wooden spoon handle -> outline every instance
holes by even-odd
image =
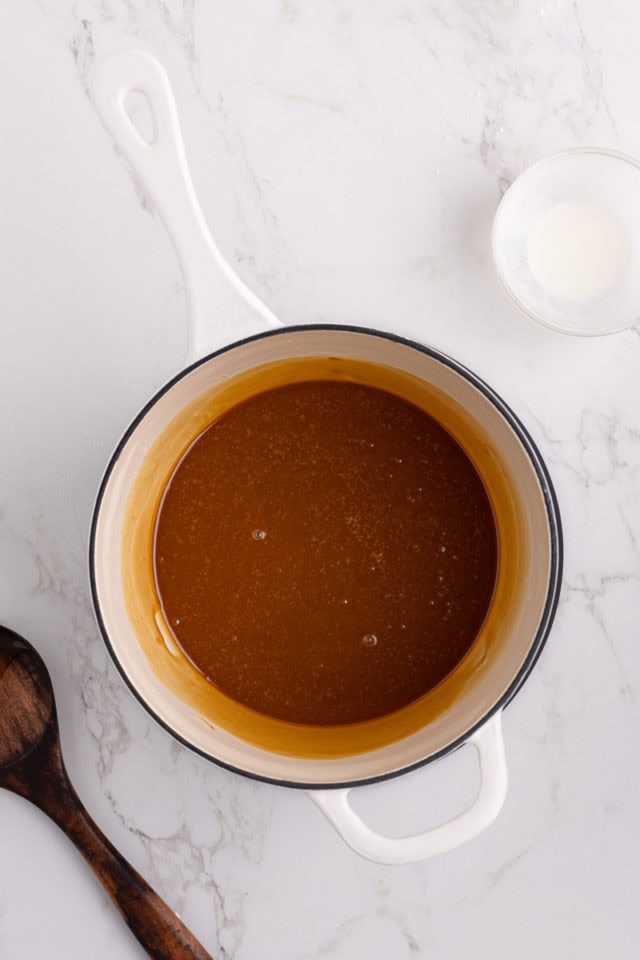
[[[69,783],[68,801],[64,808],[46,812],[54,819],[81,852],[106,890],[135,937],[153,960],[212,960],[210,955],[189,931],[177,916],[115,848],[95,824],[81,803]]]
[[[93,821],[84,807],[70,782],[63,763],[55,732],[50,729],[28,759],[35,760],[25,777],[25,770],[18,765],[4,775],[2,785],[30,800],[52,819],[74,843],[96,874],[134,935],[153,960],[212,960],[211,956],[183,924],[178,917],[116,849]]]

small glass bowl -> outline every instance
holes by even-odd
[[[640,162],[621,153],[597,148],[579,148],[558,153],[533,165],[515,180],[505,193],[496,211],[492,233],[492,252],[497,273],[507,293],[523,312],[549,328],[562,333],[584,336],[598,336],[622,331],[640,323]],[[604,244],[608,224],[625,239],[625,262],[621,264],[617,281],[599,295],[581,299],[559,294],[550,285],[544,286],[531,268],[531,243],[544,219],[563,204],[572,205],[572,210],[604,212]],[[585,277],[585,290],[589,289],[589,277]]]

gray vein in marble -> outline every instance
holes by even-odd
[[[146,853],[152,885],[170,895],[175,909],[183,911],[191,887],[197,887],[211,894],[218,945],[216,954],[223,960],[236,956],[240,949],[244,930],[244,897],[238,889],[224,886],[216,877],[216,857],[227,848],[244,855],[245,864],[259,865],[261,849],[270,811],[261,821],[256,810],[251,821],[251,830],[246,830],[247,822],[240,803],[233,799],[227,813],[220,804],[219,797],[215,798],[207,791],[220,833],[216,841],[210,844],[194,843],[184,810],[181,811],[182,822],[178,830],[165,837],[152,836],[120,813],[114,795],[107,796],[115,813],[133,835],[137,837]]]
[[[447,32],[460,52],[466,69],[475,83],[482,112],[479,128],[472,134],[458,121],[449,121],[452,136],[496,176],[499,192],[503,193],[515,177],[531,162],[530,145],[535,144],[535,135],[551,115],[556,117],[562,130],[569,130],[576,142],[601,138],[603,130],[618,142],[615,121],[604,91],[604,78],[599,59],[586,35],[577,1],[569,8],[555,3],[548,11],[543,3],[538,9],[538,15],[546,25],[546,39],[565,54],[565,64],[580,75],[580,103],[558,101],[555,91],[557,65],[551,57],[532,56],[535,32],[531,31],[533,8],[518,7],[495,0],[480,7],[473,2],[444,6],[437,2],[428,4],[428,19],[422,9],[409,2],[396,15],[424,45],[446,74],[451,67],[441,60],[431,36],[423,36],[423,28],[435,21]],[[525,140],[513,137],[511,119],[518,104],[530,114]],[[505,30],[505,22],[520,18],[520,30]]]
[[[344,949],[345,941],[349,940],[350,936],[371,918],[385,919],[392,922],[401,941],[405,943],[411,954],[421,954],[422,948],[419,940],[409,929],[410,922],[407,913],[407,908],[399,904],[395,907],[391,903],[376,907],[366,912],[360,912],[345,919],[336,927],[332,935],[319,943],[313,952],[305,952],[300,960],[310,960],[314,958],[330,956],[334,954],[338,948]],[[420,916],[429,916],[432,912],[426,904],[419,911]]]
[[[585,33],[580,14],[580,5],[578,0],[573,0],[572,8],[576,25],[578,45],[585,83],[585,106],[590,100],[598,108],[602,108],[609,122],[612,132],[618,141],[617,128],[613,114],[605,93],[603,71],[598,57],[588,42]]]
[[[538,741],[543,749],[551,748],[563,755],[565,750],[564,733],[566,720],[560,708],[562,701],[562,678],[555,674],[551,674],[548,670],[540,669],[544,690],[548,700],[548,705],[545,711],[545,731]]]
[[[547,460],[565,468],[587,489],[592,486],[606,486],[617,476],[624,476],[634,483],[640,468],[640,464],[631,463],[625,459],[620,450],[621,440],[640,441],[640,431],[616,418],[586,407],[580,414],[577,435],[565,438],[555,435],[553,430],[541,419],[540,415],[527,408],[527,413],[536,424],[548,447]],[[598,453],[599,445],[606,453],[604,469],[597,471],[593,464],[589,463],[589,454]]]
[[[317,949],[313,954],[305,953],[303,956],[304,960],[312,960],[313,957],[330,956],[355,927],[364,921],[366,914],[360,914],[351,917],[341,922],[332,936],[318,945]]]
[[[529,845],[516,854],[511,856],[496,870],[489,873],[489,885],[490,889],[496,887],[503,881],[504,877],[520,864],[530,851],[533,845]]]
[[[268,94],[281,100],[313,106],[319,109],[326,110],[332,113],[341,114],[345,113],[347,106],[346,102],[333,99],[325,100],[287,91],[278,90],[263,81],[257,79],[252,81],[235,81],[231,84],[227,84],[227,88],[232,87],[251,86],[261,90]]]
[[[276,213],[270,208],[266,194],[267,185],[256,173],[250,160],[246,141],[241,130],[235,126],[227,109],[224,92],[220,91],[217,96],[215,112],[218,119],[217,127],[219,134],[227,149],[228,154],[234,163],[249,192],[252,213],[260,219],[261,225],[271,237],[273,245],[276,250],[282,245],[277,231],[278,219]],[[249,265],[265,291],[274,299],[280,287],[279,269],[275,265],[268,267],[262,265],[258,255],[258,244],[255,231],[251,228],[237,192],[234,196],[234,203],[238,223],[242,225],[241,244],[234,252],[233,260],[237,264],[245,263]]]
[[[624,511],[623,505],[621,504],[619,499],[617,499],[618,514],[622,525],[626,533],[634,554],[638,562],[640,570],[640,544],[633,528],[632,524],[627,517]]]
[[[145,851],[148,862],[151,867],[152,885],[170,895],[173,909],[179,914],[183,911],[191,887],[196,886],[212,894],[215,919],[215,928],[218,940],[226,939],[229,943],[231,954],[219,942],[217,955],[222,958],[233,955],[239,947],[243,928],[242,911],[233,902],[233,891],[224,891],[213,877],[213,859],[217,849],[194,844],[186,824],[166,838],[151,838],[140,828],[131,823],[126,823],[127,828],[139,840]],[[114,810],[116,805],[113,797],[109,794],[108,798]]]
[[[86,92],[88,92],[87,80],[95,59],[95,55],[92,26],[90,21],[86,19],[81,19],[78,26],[69,43],[69,48],[72,54],[78,74],[82,82]]]
[[[156,0],[156,7],[160,12],[163,22],[171,33],[178,39],[182,46],[187,62],[193,66],[197,61],[195,45],[195,0],[182,0],[182,16],[175,20],[171,15],[168,4],[162,0]]]
[[[608,586],[614,583],[627,583],[634,582],[640,590],[640,574],[622,574],[604,575],[597,578],[596,583],[588,583],[585,575],[579,575],[576,582],[569,582],[566,587],[567,592],[582,597],[591,616],[597,625],[606,642],[609,652],[616,665],[619,676],[619,692],[626,699],[632,703],[636,703],[636,695],[632,684],[627,677],[625,668],[606,623],[604,615],[598,603],[606,594]]]

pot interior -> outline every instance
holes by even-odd
[[[94,598],[106,639],[125,679],[148,709],[183,741],[209,758],[255,776],[304,785],[355,782],[391,775],[447,751],[478,725],[519,684],[540,634],[558,574],[548,492],[540,465],[516,421],[510,421],[502,404],[477,379],[449,361],[409,343],[378,334],[340,327],[286,329],[244,342],[211,356],[181,375],[150,403],[123,439],[105,478],[95,517],[92,555]],[[325,728],[293,724],[262,716],[218,692],[189,663],[176,644],[162,614],[153,576],[153,535],[156,512],[167,481],[180,457],[199,433],[220,414],[252,394],[284,383],[322,378],[355,380],[390,391],[421,407],[443,425],[463,447],[483,479],[493,507],[498,531],[499,559],[495,593],[487,618],[468,655],[437,687],[400,711],[365,722]]]

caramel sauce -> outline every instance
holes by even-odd
[[[338,380],[310,380],[267,389],[226,410],[193,441],[172,472],[155,517],[154,580],[165,618],[182,652],[215,689],[258,713],[286,722],[323,726],[363,722],[392,713],[421,698],[448,676],[469,652],[486,618],[495,588],[498,558],[496,523],[484,483],[463,448],[435,419],[409,401],[377,387]]]

